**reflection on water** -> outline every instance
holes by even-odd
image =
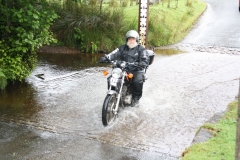
[[[0,92],[0,121],[13,121],[16,119],[25,119],[33,118],[41,109],[43,107],[38,97],[38,91],[33,86],[33,81],[40,80],[31,74],[26,80],[21,83],[19,82],[14,83],[8,85],[4,91]],[[38,65],[33,73],[37,72],[37,74],[40,74],[42,79],[46,77],[49,79],[57,75],[63,75],[67,73],[101,65],[103,64],[96,63],[103,54],[58,54],[44,53],[40,53],[38,56],[39,61]]]
[[[44,53],[40,53],[39,55],[38,53],[39,60],[41,64],[45,64],[54,65],[56,69],[63,70],[61,69],[73,71],[73,70],[86,69],[84,68],[94,67],[100,64],[96,63],[102,55],[103,54],[87,54],[83,53],[77,54],[68,54]]]
[[[24,115],[24,117],[30,117],[40,109],[40,107],[39,105],[35,103],[34,96],[35,92],[33,88],[27,83],[25,82],[19,83],[20,82],[8,85],[5,91],[1,92],[0,97],[1,101],[0,102],[0,118],[5,118],[7,117],[11,119],[18,115]]]

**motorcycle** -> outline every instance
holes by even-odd
[[[118,115],[119,107],[120,105],[123,109],[127,106],[131,105],[132,101],[132,82],[133,74],[128,71],[128,66],[142,67],[136,65],[136,63],[131,63],[123,61],[112,61],[108,60],[112,65],[112,70],[111,74],[108,78],[108,89],[107,94],[104,101],[102,109],[102,122],[104,126],[106,126],[114,122]],[[155,55],[153,51],[149,50],[147,50],[149,55],[149,65],[152,64]],[[107,71],[102,72],[105,76],[109,74],[108,73]],[[146,71],[144,72],[146,73],[147,68],[142,68]],[[147,79],[146,75],[144,79]]]

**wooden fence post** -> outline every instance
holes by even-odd
[[[235,160],[240,160],[240,78],[239,81],[239,86],[238,101],[238,107],[237,122],[237,128],[236,143],[236,147]]]

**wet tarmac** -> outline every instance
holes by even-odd
[[[1,159],[8,160],[14,159],[20,160],[25,159],[29,160],[42,159],[76,159],[87,160],[92,159],[96,160],[109,159],[123,160],[152,159],[164,159],[173,160],[177,158],[168,157],[163,154],[160,154],[152,152],[144,152],[122,148],[123,147],[114,146],[91,140],[78,135],[75,136],[73,135],[58,134],[40,130],[33,129],[25,126],[20,126],[10,123],[0,122],[0,127],[1,135],[0,144],[1,142],[0,149],[1,153],[0,155]]]
[[[205,44],[193,40],[197,37],[194,32],[202,29],[200,24],[208,17],[214,16],[221,9],[217,2],[209,0],[208,9],[197,27],[180,43],[155,50],[156,54],[154,62],[147,71],[148,79],[145,83],[143,96],[140,102],[140,108],[126,108],[122,110],[113,126],[103,127],[101,120],[101,113],[102,105],[107,89],[106,78],[101,74],[104,69],[110,70],[110,65],[95,63],[101,55],[95,55],[43,54],[39,54],[39,65],[24,83],[11,85],[5,92],[0,94],[0,159],[108,159],[131,160],[137,159],[176,160],[191,143],[199,127],[216,113],[224,112],[228,103],[235,99],[238,91],[240,68],[239,42],[232,46],[228,46],[231,42],[231,38],[227,38],[220,43],[211,42],[200,38]],[[232,3],[221,0],[226,6],[226,10],[232,7]],[[236,25],[226,25],[225,28],[239,25],[235,19]],[[239,13],[230,12],[235,16],[240,16]],[[214,22],[221,24],[222,19]],[[207,29],[203,34],[206,38]],[[214,29],[218,32],[222,30]],[[226,45],[221,44],[226,41]]]
[[[197,24],[191,32],[191,34],[187,35],[182,42],[182,43],[187,44],[192,44],[208,46],[228,47],[232,47],[239,48],[240,46],[239,42],[240,40],[240,34],[239,29],[240,25],[240,21],[238,21],[240,14],[238,7],[239,9],[239,1],[233,0],[226,1],[222,0],[202,0],[207,3],[207,10],[200,19],[200,23]]]

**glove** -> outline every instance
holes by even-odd
[[[141,67],[146,67],[147,65],[143,62],[142,61],[137,64]]]
[[[108,59],[105,57],[101,57],[99,61],[101,63],[107,62]]]

